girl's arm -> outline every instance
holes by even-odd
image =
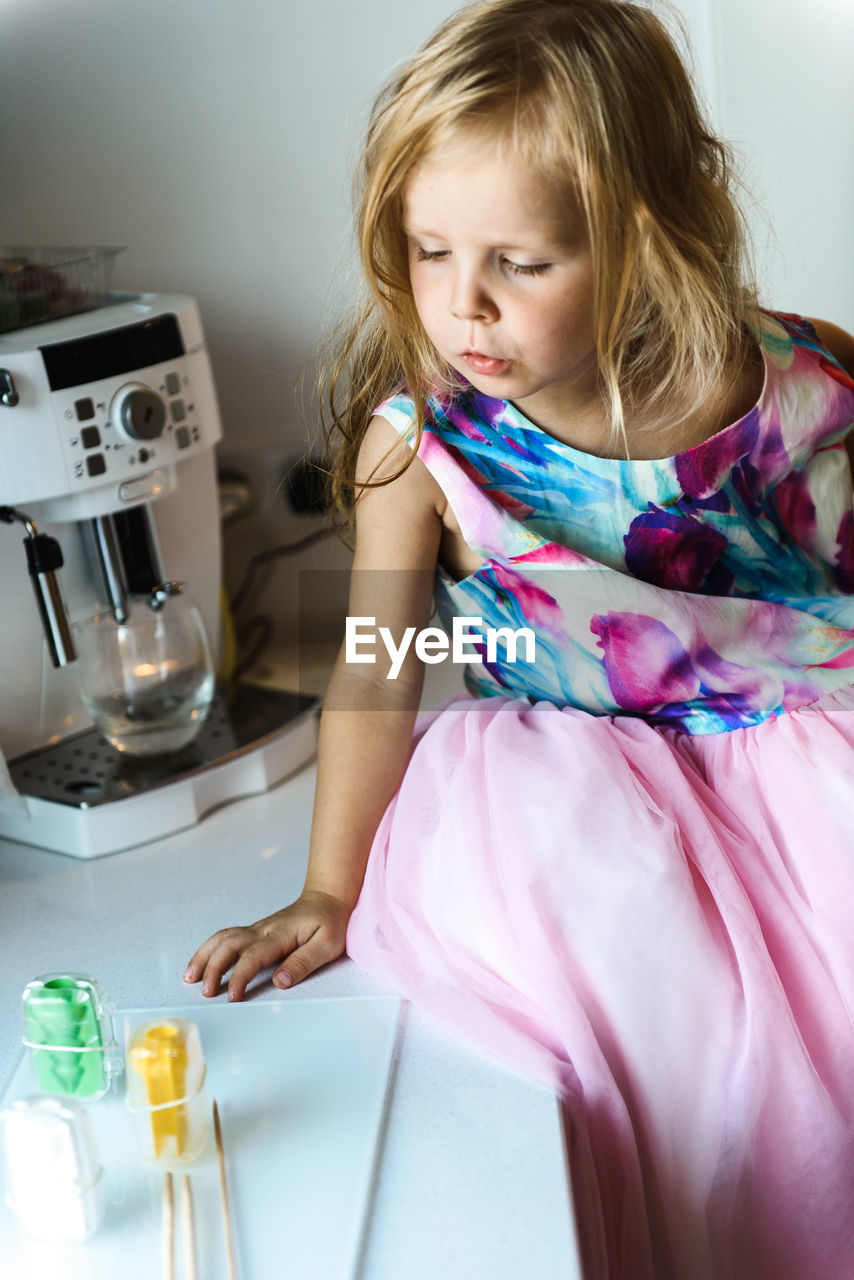
[[[396,679],[386,679],[389,665],[384,645],[377,643],[375,665],[347,663],[342,645],[324,701],[318,748],[318,772],[307,873],[303,892],[293,904],[250,925],[223,929],[211,936],[192,956],[183,978],[188,982],[202,981],[203,995],[215,995],[229,967],[228,999],[241,1000],[248,984],[261,970],[274,964],[273,983],[287,988],[344,952],[348,920],[359,896],[372,838],[405,770],[423,681],[423,668],[412,645]],[[428,620],[442,526],[443,494],[418,457],[400,477],[381,487],[362,489],[357,507],[357,534],[348,615],[375,618],[374,633],[387,626],[398,644],[405,627],[423,628]],[[384,419],[372,420],[360,450],[357,483],[393,474],[408,455],[408,448]]]

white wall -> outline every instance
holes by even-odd
[[[449,0],[243,0],[0,0],[0,242],[128,245],[117,263],[114,283],[119,288],[187,292],[199,299],[217,377],[226,431],[230,436],[299,435],[292,388],[321,330],[327,290],[348,243],[351,163],[365,110],[386,72],[454,7]]]
[[[303,439],[292,391],[324,325],[326,300],[348,258],[350,177],[364,112],[385,73],[456,5],[440,0],[150,0],[0,0],[0,241],[125,244],[114,278],[118,287],[186,291],[198,297],[210,342],[228,437]],[[700,81],[717,123],[744,147],[752,186],[777,226],[779,246],[766,253],[767,223],[755,217],[769,299],[785,307],[819,313],[854,328],[854,259],[849,212],[854,206],[854,166],[851,162],[854,107],[854,0],[682,0]]]
[[[294,387],[322,332],[329,290],[347,296],[341,277],[350,242],[350,182],[361,126],[376,89],[389,70],[457,5],[449,0],[11,0],[0,0],[0,242],[127,244],[114,275],[117,288],[186,291],[199,299],[216,375],[226,431],[226,456],[249,456],[262,499],[258,513],[229,550],[232,578],[250,551],[292,538],[301,528],[274,492],[287,462],[303,452],[314,415],[310,391],[301,417]],[[751,213],[761,252],[760,273],[769,303],[854,326],[854,166],[851,162],[854,104],[854,0],[679,0],[694,50],[696,74],[716,125],[740,144],[760,207]],[[265,606],[276,613],[295,595],[293,565],[278,567]],[[310,564],[343,563],[331,548],[310,555]],[[773,215],[778,240],[769,247],[767,212]]]
[[[762,298],[770,306],[828,319],[854,332],[854,236],[851,231],[854,195],[854,0],[676,0],[690,38],[696,82],[716,130],[732,142],[747,189],[742,202],[751,231]]]
[[[718,71],[722,130],[738,144],[747,162],[759,206],[753,214],[754,238],[760,251],[760,275],[768,298],[781,308],[831,320],[854,332],[854,0],[716,0]]]

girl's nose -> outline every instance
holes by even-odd
[[[480,277],[472,273],[459,272],[454,278],[451,301],[451,312],[455,318],[463,320],[478,320],[488,322],[497,318],[498,308]]]

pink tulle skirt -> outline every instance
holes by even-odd
[[[505,698],[453,700],[420,721],[406,775],[378,830],[347,943],[352,958],[528,1076],[552,1085],[564,1098],[573,1193],[588,1280],[851,1280],[854,1262],[854,688],[750,729],[693,738],[628,717],[616,719]]]

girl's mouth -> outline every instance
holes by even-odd
[[[510,367],[512,361],[496,358],[472,351],[463,352],[462,358],[469,367],[477,374],[491,376],[497,376],[507,371]]]

